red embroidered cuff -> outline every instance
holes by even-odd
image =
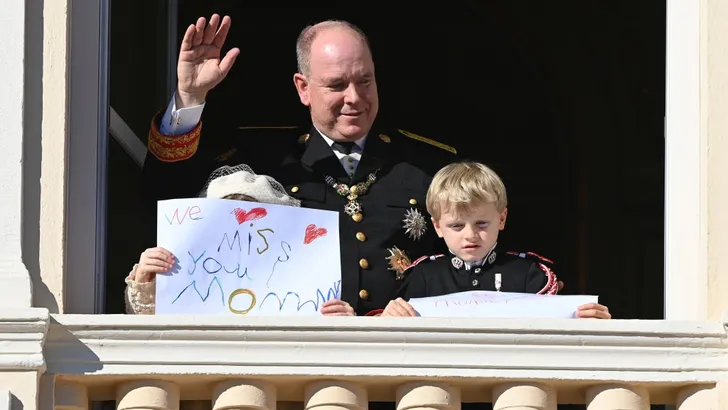
[[[153,119],[148,137],[148,149],[156,158],[163,162],[175,162],[185,160],[191,158],[196,152],[198,148],[202,125],[201,121],[193,130],[185,134],[174,136],[168,136],[161,133],[157,124],[159,115],[158,113]]]

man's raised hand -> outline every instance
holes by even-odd
[[[177,101],[177,108],[184,108],[202,104],[205,100],[207,93],[221,82],[228,74],[240,52],[239,48],[231,48],[221,60],[222,47],[228,34],[231,24],[230,16],[226,16],[221,19],[218,14],[213,14],[208,23],[204,17],[200,17],[195,24],[191,24],[186,30],[181,44],[177,70],[178,78]]]

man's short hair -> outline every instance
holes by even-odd
[[[352,23],[341,20],[327,20],[305,27],[299,34],[296,44],[297,64],[299,73],[310,76],[310,58],[312,45],[316,37],[322,32],[327,30],[336,28],[349,30],[359,37],[366,45],[369,50],[370,48],[368,38],[362,30]]]
[[[457,214],[468,211],[480,205],[493,203],[498,212],[503,212],[508,206],[505,186],[501,179],[492,169],[481,163],[470,161],[464,161],[449,164],[436,173],[427,192],[426,204],[428,213],[436,220],[440,219],[443,213],[453,211]]]

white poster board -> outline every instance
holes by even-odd
[[[339,240],[339,216],[336,212],[232,200],[195,198],[159,201],[157,219],[157,243],[175,255],[176,265],[169,273],[157,275],[156,298],[156,314],[271,315],[319,315],[319,308],[326,301],[340,297],[341,274]]]
[[[409,302],[422,317],[477,317],[500,318],[574,318],[578,307],[584,304],[598,302],[598,296],[584,295],[547,295],[486,291],[470,291],[453,294],[433,297],[419,298],[412,298]]]

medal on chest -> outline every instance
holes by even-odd
[[[334,189],[337,194],[343,197],[346,197],[348,201],[344,208],[344,212],[351,217],[356,222],[360,222],[363,218],[362,212],[363,212],[360,202],[358,201],[359,197],[367,193],[370,187],[377,179],[376,175],[379,170],[377,169],[368,175],[366,181],[351,186],[337,181],[332,176],[325,176],[325,180],[328,185]]]
[[[394,271],[396,280],[400,280],[404,278],[404,273],[411,264],[412,263],[410,259],[404,251],[400,249],[395,246],[395,247],[388,249],[390,256],[386,257],[389,263],[389,268],[387,269]]]
[[[421,239],[425,232],[427,228],[427,224],[426,220],[424,216],[417,208],[411,208],[405,212],[405,217],[402,221],[405,232],[412,240],[417,241]]]

